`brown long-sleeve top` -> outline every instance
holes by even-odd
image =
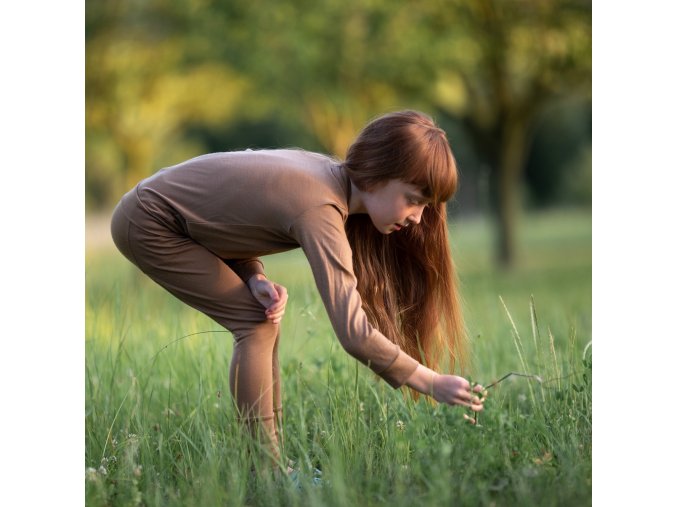
[[[395,388],[403,384],[418,366],[418,362],[405,353],[370,324],[363,309],[352,264],[352,253],[344,228],[349,208],[350,182],[341,165],[329,157],[300,150],[239,151],[201,156],[162,170],[141,182],[136,189],[138,199],[155,216],[180,230],[227,262],[244,281],[264,269],[257,257],[301,247],[309,261],[315,281],[336,335],[347,352],[368,366]]]

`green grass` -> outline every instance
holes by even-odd
[[[378,379],[343,351],[333,334],[302,253],[295,251],[265,259],[268,276],[288,287],[290,298],[283,324],[281,360],[285,406],[285,452],[302,471],[300,490],[286,480],[249,472],[260,465],[254,443],[244,437],[235,421],[228,388],[228,366],[232,350],[231,336],[211,320],[172,298],[115,252],[100,252],[86,256],[86,425],[85,482],[87,505],[315,505],[338,506],[369,505],[407,506],[416,505],[582,505],[591,504],[592,444],[591,348],[582,352],[591,339],[591,218],[580,211],[523,217],[519,263],[514,271],[505,274],[491,267],[491,230],[483,220],[461,221],[451,225],[456,261],[461,278],[467,322],[472,339],[472,379],[486,384],[511,371],[538,373],[546,382],[513,377],[492,388],[477,428],[462,420],[463,409],[410,401]],[[323,470],[324,488],[310,486],[312,467]],[[183,336],[213,330],[174,342]]]

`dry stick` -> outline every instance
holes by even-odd
[[[485,390],[495,386],[496,385],[506,379],[513,375],[518,376],[531,378],[535,378],[538,382],[542,384],[544,382],[542,378],[538,375],[532,374],[527,374],[515,372],[510,372],[502,377],[502,378],[492,383],[483,389]]]

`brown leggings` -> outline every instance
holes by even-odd
[[[254,298],[246,284],[216,255],[191,239],[156,219],[135,202],[136,197],[128,194],[114,211],[111,224],[111,232],[115,244],[122,254],[153,280],[180,300],[207,315],[232,333],[235,341],[229,375],[230,390],[239,410],[239,417],[254,433],[264,429],[273,458],[278,458],[282,437],[280,427],[282,409],[278,354],[280,327],[266,319],[264,307]]]

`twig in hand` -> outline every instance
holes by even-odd
[[[490,384],[484,388],[485,390],[495,386],[496,385],[506,379],[513,375],[522,377],[533,378],[539,382],[539,383],[543,383],[543,379],[539,375],[519,373],[515,372],[510,372],[498,380]]]

